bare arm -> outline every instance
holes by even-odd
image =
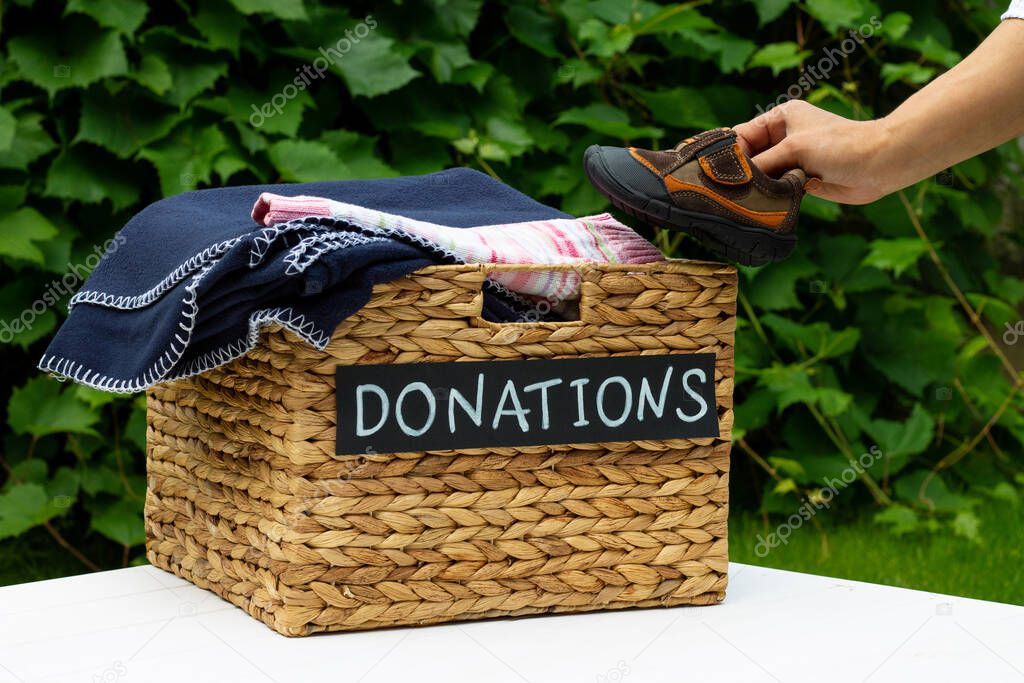
[[[743,145],[765,172],[773,176],[798,167],[814,178],[806,187],[809,193],[835,201],[854,204],[867,203],[919,181],[953,165],[1024,134],[1024,21],[1012,19],[1004,21],[964,60],[913,95],[888,116],[872,121],[851,121],[795,99],[735,128]]]

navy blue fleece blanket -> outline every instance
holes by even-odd
[[[69,306],[69,314],[39,362],[39,368],[100,390],[136,393],[156,383],[197,374],[244,354],[255,344],[261,325],[278,324],[287,327],[317,348],[325,347],[336,325],[368,302],[373,284],[398,278],[426,265],[459,261],[437,245],[395,230],[358,228],[329,218],[308,218],[264,228],[248,216],[261,192],[319,196],[443,225],[466,227],[569,217],[471,169],[458,168],[423,176],[373,180],[246,186],[192,192],[157,201],[129,220]],[[497,321],[517,319],[530,304],[489,279],[485,284],[484,317]]]

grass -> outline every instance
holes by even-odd
[[[761,517],[748,512],[732,514],[729,527],[730,559],[736,562],[993,601],[1024,605],[1024,506],[1013,507],[1002,504],[979,508],[982,542],[974,543],[953,535],[945,524],[941,531],[897,537],[864,516],[853,521],[824,528],[824,534],[808,523],[792,532],[788,544],[772,548],[765,557],[758,557],[755,551],[759,536],[766,537],[784,519],[771,517],[767,526]]]
[[[1003,505],[980,508],[982,542],[977,544],[951,535],[947,528],[937,533],[896,537],[864,517],[851,522],[826,527],[824,535],[808,523],[795,530],[786,545],[779,545],[761,559],[754,553],[759,537],[775,529],[781,518],[770,518],[768,527],[762,518],[749,512],[733,511],[730,522],[730,557],[737,562],[995,601],[1024,605],[1024,506],[1014,507]],[[0,585],[4,585],[84,573],[86,568],[58,545],[40,528],[19,537],[0,542]],[[114,546],[94,536],[91,543],[80,549],[106,568],[120,566],[121,557]]]

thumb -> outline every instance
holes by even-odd
[[[751,161],[767,175],[774,177],[780,177],[784,172],[801,167],[793,146],[787,137],[777,144],[754,157]]]

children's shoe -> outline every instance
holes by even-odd
[[[657,151],[593,145],[584,154],[585,169],[592,184],[616,206],[644,222],[661,227],[679,229],[693,236],[717,254],[741,264],[755,266],[783,260],[791,254],[797,242],[795,229],[807,176],[800,170],[789,171],[779,179],[770,178],[758,169],[738,145],[735,132],[725,127],[704,132],[682,141],[671,150]]]

